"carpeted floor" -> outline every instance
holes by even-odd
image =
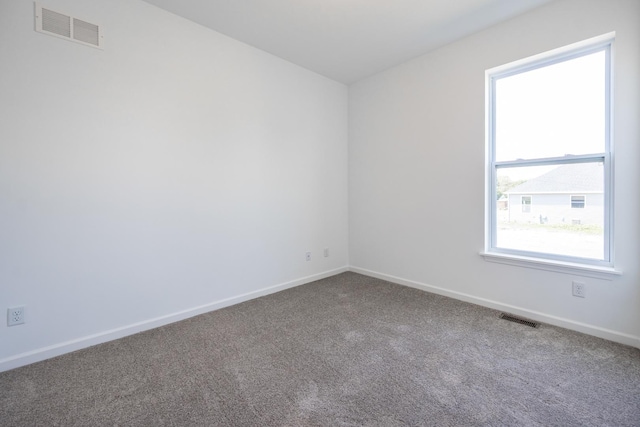
[[[640,426],[640,350],[547,325],[536,329],[499,319],[496,311],[352,273],[346,273],[129,337],[0,374],[0,426],[76,425],[271,426],[530,426]]]

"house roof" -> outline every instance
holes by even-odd
[[[576,163],[570,164],[562,165],[538,177],[529,180],[513,188],[506,192],[507,194],[518,193],[534,193],[589,192],[603,192],[604,187],[603,168],[602,163]]]

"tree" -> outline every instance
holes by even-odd
[[[498,176],[497,183],[497,198],[498,200],[509,190],[527,181],[525,180],[513,180],[507,176]]]

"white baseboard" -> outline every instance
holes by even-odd
[[[472,295],[425,284],[357,267],[351,266],[349,271],[384,280],[394,283],[441,295],[501,311],[522,316],[534,320],[591,335],[638,348],[640,348],[640,337],[579,322],[531,310],[502,303],[496,301],[478,297]]]
[[[198,315],[230,306],[263,296],[349,271],[349,267],[345,266],[340,268],[301,278],[291,281],[200,306],[118,328],[83,337],[27,352],[0,360],[0,372],[9,370],[58,356],[98,344],[117,339],[186,319]]]

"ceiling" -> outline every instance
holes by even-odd
[[[149,3],[340,82],[349,84],[389,68],[448,43],[544,4],[553,0],[144,0]]]

